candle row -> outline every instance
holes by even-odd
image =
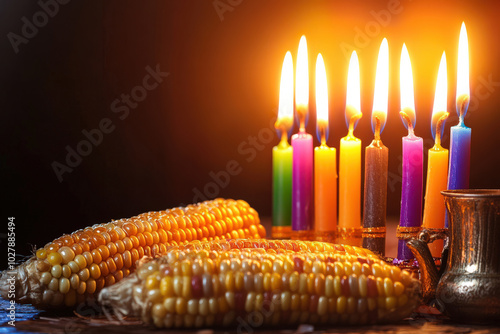
[[[384,128],[387,116],[389,64],[387,39],[382,40],[377,63],[374,101],[371,118],[374,140],[365,149],[365,174],[363,228],[361,222],[361,141],[352,134],[362,115],[360,105],[359,61],[356,52],[352,53],[349,65],[345,114],[348,133],[340,142],[339,157],[338,222],[337,226],[337,182],[336,149],[326,145],[328,134],[328,100],[326,72],[323,57],[319,53],[316,62],[316,88],[317,134],[321,144],[313,150],[313,137],[305,131],[305,127],[308,116],[309,88],[308,59],[306,38],[302,35],[297,56],[295,92],[295,114],[299,124],[299,131],[291,137],[291,147],[288,143],[288,135],[293,125],[294,96],[293,63],[291,53],[287,52],[283,64],[281,81],[279,110],[275,128],[281,133],[281,141],[273,150],[273,237],[289,237],[303,239],[334,240],[337,236],[343,243],[358,244],[363,232],[363,246],[383,254],[385,247],[385,233],[388,159],[388,148],[383,145],[380,135]],[[463,122],[469,100],[469,65],[466,26],[462,24],[459,45],[457,91],[457,112],[459,116],[459,125],[451,127],[451,157],[448,165],[448,151],[441,146],[441,138],[447,116],[447,86],[446,57],[443,51],[439,69],[431,125],[435,146],[429,150],[428,168],[423,226],[433,229],[442,229],[445,224],[445,209],[440,190],[468,188],[471,131]],[[403,148],[401,209],[400,213],[398,259],[405,260],[413,257],[404,241],[418,233],[422,224],[423,162],[423,140],[414,134],[416,118],[411,64],[407,48],[403,44],[400,67],[401,107],[400,115],[409,134],[402,139]],[[432,248],[433,255],[438,256],[443,244],[435,242]]]

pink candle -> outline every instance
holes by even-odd
[[[312,229],[313,197],[313,139],[311,135],[302,131],[292,136],[293,158],[292,181],[292,230],[298,232],[304,232]]]
[[[308,62],[306,36],[302,36],[299,44],[299,48],[297,57],[296,78],[296,110],[299,121],[299,133],[292,136],[293,159],[292,168],[292,238],[303,239],[308,238],[310,233],[314,228],[313,219],[313,137],[305,132],[305,128],[308,110],[309,90]]]

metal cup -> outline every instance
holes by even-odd
[[[436,297],[437,301],[446,313],[455,320],[469,322],[485,322],[500,321],[500,189],[495,190],[483,189],[467,189],[465,190],[449,190],[441,192],[444,196],[449,219],[449,255],[445,271],[438,284],[436,291]]]

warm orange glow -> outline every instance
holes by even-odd
[[[410,58],[405,44],[403,44],[401,56],[400,69],[400,82],[401,104],[401,111],[405,112],[409,118],[413,126],[415,126],[416,118],[415,112],[414,95],[414,91],[412,70]],[[406,122],[403,122],[405,125],[406,127]]]
[[[302,36],[300,40],[297,58],[296,79],[296,89],[295,93],[296,103],[296,107],[299,108],[303,107],[307,108],[309,100],[309,82],[308,65],[308,61],[307,44],[305,36]]]
[[[447,67],[446,56],[445,52],[443,52],[439,68],[437,79],[435,95],[434,104],[432,114],[431,123],[431,127],[433,138],[435,138],[436,132],[436,128],[438,120],[447,112]]]
[[[360,77],[359,62],[358,57],[356,51],[353,51],[350,60],[348,74],[347,86],[346,107],[345,111],[346,121],[348,126],[351,119],[354,116],[361,113],[360,100]]]
[[[294,81],[293,74],[293,65],[292,56],[290,52],[288,51],[285,56],[282,67],[280,87],[279,102],[278,121],[285,119],[290,122],[293,121],[293,85]]]
[[[376,74],[374,98],[372,113],[372,129],[375,133],[376,123],[375,117],[378,117],[380,121],[380,133],[384,128],[387,119],[388,101],[389,79],[389,55],[387,39],[385,37],[381,44],[378,57]]]
[[[463,21],[461,28],[459,43],[458,57],[457,80],[457,89],[456,93],[457,109],[459,116],[461,115],[461,120],[467,111],[468,104],[468,100],[470,96],[469,77],[469,61],[468,40],[466,28]],[[464,100],[467,100],[464,110],[461,113],[460,106]]]
[[[316,101],[317,119],[317,123],[324,122],[328,125],[328,93],[327,84],[326,71],[324,61],[322,56],[320,52],[317,57],[316,66]]]

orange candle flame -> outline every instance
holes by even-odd
[[[278,118],[275,125],[276,129],[281,132],[282,141],[288,139],[288,132],[293,125],[293,62],[291,53],[288,51],[285,56],[283,63],[280,84],[279,103]]]
[[[469,75],[469,61],[468,40],[466,27],[463,21],[461,28],[459,43],[458,58],[457,80],[456,103],[456,109],[459,116],[459,123],[463,125],[463,120],[467,112],[468,107],[470,98]]]
[[[415,107],[414,100],[414,91],[412,70],[411,63],[409,55],[407,48],[404,43],[403,46],[401,55],[400,70],[400,82],[401,104],[401,110],[400,114],[403,113],[407,116],[403,117],[403,123],[411,134],[415,125],[416,119]]]
[[[317,57],[316,66],[316,99],[317,121],[317,130],[319,139],[322,145],[326,145],[326,140],[328,137],[328,124],[329,120],[328,113],[328,94],[326,72],[324,61],[322,56],[320,52]]]
[[[300,131],[305,131],[305,125],[308,110],[309,94],[309,82],[308,63],[307,42],[305,36],[302,36],[299,43],[298,53],[297,57],[296,78],[296,88],[295,95],[296,107],[299,120]]]
[[[376,137],[379,137],[385,126],[387,118],[388,102],[389,78],[389,55],[387,39],[385,37],[381,44],[378,57],[376,74],[374,98],[372,113],[372,129]]]
[[[439,120],[447,113],[447,67],[446,56],[445,52],[443,52],[439,68],[436,86],[435,96],[434,103],[431,120],[431,127],[432,135],[436,142],[440,141],[441,136],[444,129],[444,121],[446,118],[441,121],[440,127],[441,128],[437,129]]]
[[[362,115],[361,111],[360,100],[360,77],[359,62],[358,57],[356,51],[353,51],[350,60],[348,74],[347,87],[346,106],[345,111],[346,123],[348,127],[349,131],[349,136],[352,136],[353,131],[357,124],[357,122]]]

